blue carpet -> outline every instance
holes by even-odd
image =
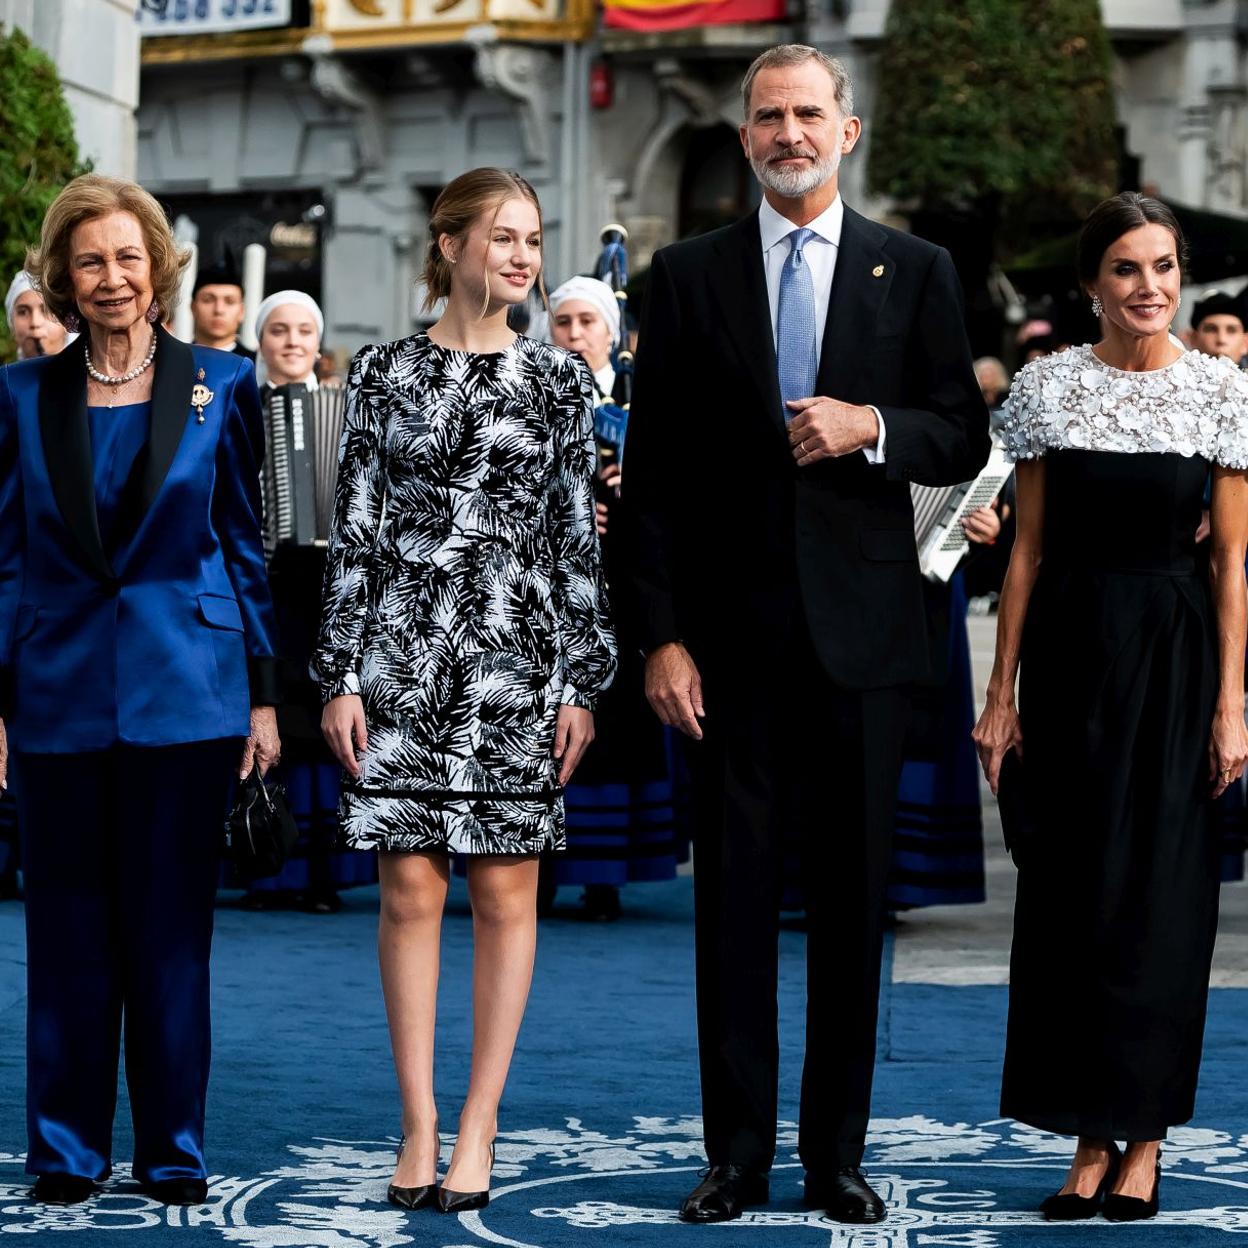
[[[1201,1100],[1195,1126],[1174,1133],[1168,1146],[1163,1219],[1136,1227],[1046,1226],[1030,1211],[1061,1177],[1069,1142],[999,1119],[995,1105],[1006,990],[902,985],[886,987],[869,1170],[893,1212],[880,1229],[839,1227],[801,1209],[794,1149],[804,983],[801,933],[782,933],[782,1135],[771,1203],[736,1224],[697,1229],[678,1224],[673,1211],[701,1165],[692,987],[692,905],[688,879],[627,890],[625,919],[612,926],[553,920],[542,925],[536,982],[502,1114],[493,1202],[485,1212],[451,1220],[430,1211],[407,1215],[384,1204],[398,1114],[374,953],[376,890],[350,892],[338,917],[219,910],[215,963],[216,1036],[208,1146],[214,1178],[209,1205],[198,1211],[167,1211],[136,1193],[122,1164],[103,1196],[73,1210],[50,1211],[31,1204],[22,1172],[23,969],[20,904],[0,903],[0,1237],[0,1243],[46,1242],[69,1248],[252,1245],[258,1248],[384,1248],[407,1244],[460,1248],[489,1244],[525,1248],[711,1243],[712,1248],[875,1248],[1081,1246],[1121,1240],[1158,1246],[1223,1244],[1248,1230],[1248,993],[1228,990],[1213,993]],[[470,930],[462,882],[456,882],[445,931],[437,1080],[444,1130],[452,1132],[468,1069]],[[119,1104],[115,1157],[130,1157],[128,1104]]]

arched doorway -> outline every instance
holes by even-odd
[[[677,218],[678,237],[684,238],[726,225],[746,215],[758,202],[757,184],[743,155],[737,130],[725,122],[689,131],[681,168]]]

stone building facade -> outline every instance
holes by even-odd
[[[631,229],[633,268],[644,267],[656,245],[738,216],[755,202],[756,192],[738,146],[739,81],[751,58],[767,45],[790,40],[813,42],[849,62],[866,128],[864,144],[843,168],[845,198],[877,216],[889,209],[864,194],[864,175],[871,132],[875,63],[890,0],[793,0],[793,20],[769,25],[712,26],[661,34],[600,30],[593,0],[310,0],[310,26],[234,36],[144,40],[138,176],[178,211],[216,221],[216,236],[236,248],[249,241],[267,241],[280,279],[320,295],[328,316],[327,341],[342,349],[408,332],[420,314],[413,292],[423,253],[429,207],[438,188],[463,169],[490,162],[520,169],[537,187],[546,213],[548,277],[553,281],[593,265],[601,224],[618,219]],[[1245,40],[1248,0],[1102,0],[1115,50],[1119,111],[1128,151],[1140,159],[1140,179],[1174,200],[1236,216],[1248,215]]]
[[[0,0],[0,25],[21,29],[56,62],[75,121],[76,134],[82,156],[91,160],[98,172],[133,177],[136,166],[136,136],[135,111],[138,103],[140,40],[135,18],[137,0]]]

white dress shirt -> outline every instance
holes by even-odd
[[[814,232],[802,252],[812,278],[815,301],[817,342],[823,342],[844,217],[844,205],[839,193],[827,209],[804,227]],[[783,216],[764,198],[760,206],[759,221],[773,341],[778,351],[777,328],[779,293],[782,271],[791,249],[788,237],[798,226]],[[885,454],[885,425],[879,409],[872,406],[878,420],[879,434],[875,448],[863,448],[864,454],[871,463],[883,463]]]

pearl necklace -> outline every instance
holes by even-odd
[[[153,332],[151,344],[146,357],[141,364],[125,373],[115,376],[105,374],[96,369],[92,361],[90,345],[86,346],[84,351],[88,373],[92,380],[104,385],[114,387],[123,385],[138,378],[152,365],[157,347],[157,335]]]

